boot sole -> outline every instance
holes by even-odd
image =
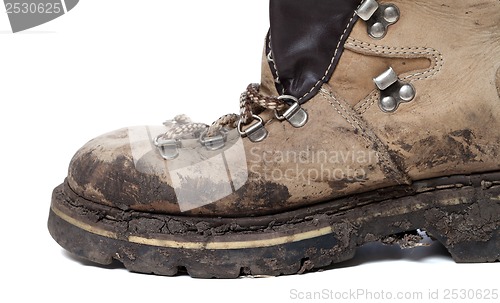
[[[399,243],[409,247],[417,246],[419,238],[414,232],[418,229],[423,230],[446,247],[455,261],[461,263],[494,262],[500,260],[500,172],[465,176],[455,176],[415,182],[412,186],[400,186],[334,200],[323,204],[269,216],[238,218],[210,218],[173,216],[133,211],[126,211],[98,204],[79,197],[64,183],[54,190],[48,224],[50,234],[64,248],[74,254],[100,264],[109,264],[118,259],[130,271],[172,276],[184,271],[193,277],[204,278],[235,278],[241,275],[265,275],[274,276],[300,273],[324,267],[353,258],[357,247],[369,242]]]

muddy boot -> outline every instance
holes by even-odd
[[[261,85],[249,85],[240,100],[242,113],[224,116],[209,126],[191,122],[186,116],[178,116],[162,125],[126,128],[103,135],[87,143],[73,158],[66,181],[54,190],[48,225],[53,237],[64,249],[102,265],[119,259],[131,271],[173,276],[185,268],[192,277],[234,278],[243,275],[271,275],[292,274],[326,266],[352,258],[358,246],[371,241],[399,242],[411,247],[419,240],[414,231],[423,230],[443,244],[456,262],[494,262],[500,258],[500,11],[499,0],[476,0],[436,1],[394,0],[390,2],[343,0],[270,0],[271,29],[266,42]]]

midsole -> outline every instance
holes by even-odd
[[[97,204],[75,196],[68,187],[60,186],[54,192],[51,210],[55,215],[68,223],[90,233],[104,237],[133,243],[159,247],[198,250],[230,250],[269,247],[302,241],[332,234],[338,235],[341,223],[355,225],[368,222],[375,224],[382,218],[391,218],[440,206],[465,208],[474,201],[477,191],[484,191],[496,204],[500,197],[500,182],[496,181],[499,173],[470,176],[466,177],[474,182],[461,187],[451,187],[445,184],[438,185],[435,190],[412,194],[405,197],[392,198],[374,203],[362,205],[351,209],[334,212],[328,211],[328,203],[321,207],[310,207],[282,214],[266,216],[265,220],[261,218],[251,218],[215,219],[186,217],[186,218],[132,211],[125,212],[117,209]],[[171,226],[172,222],[186,225],[177,229]],[[456,177],[450,178],[452,185],[456,183]],[[199,224],[212,226],[200,228]],[[255,225],[250,225],[251,221],[255,221]],[[266,225],[261,222],[273,222]]]
[[[290,243],[298,242],[303,240],[316,238],[325,235],[333,233],[332,228],[328,225],[327,227],[291,235],[267,239],[247,241],[229,241],[215,242],[217,241],[197,242],[179,241],[154,238],[149,238],[133,235],[129,235],[127,241],[133,243],[161,247],[187,249],[200,249],[223,250],[239,249],[252,248],[267,247]],[[51,209],[58,217],[75,226],[88,232],[105,237],[115,239],[119,238],[117,233],[98,228],[87,223],[78,220],[67,215],[52,205]]]

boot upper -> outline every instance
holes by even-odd
[[[168,131],[168,126],[147,126],[126,128],[97,137],[80,149],[71,162],[67,181],[71,189],[86,199],[118,208],[174,214],[232,217],[270,214],[312,205],[337,198],[394,186],[403,186],[417,180],[447,176],[500,170],[500,99],[499,95],[500,45],[500,15],[493,13],[500,8],[498,1],[455,1],[443,6],[441,1],[416,1],[394,0],[400,13],[399,20],[388,27],[383,39],[374,39],[368,34],[370,23],[354,16],[342,21],[344,26],[352,26],[343,38],[336,34],[337,44],[342,41],[343,51],[335,60],[335,67],[330,76],[315,80],[322,74],[299,72],[308,64],[286,66],[280,71],[280,62],[294,55],[288,49],[283,56],[283,39],[273,48],[273,26],[266,45],[260,91],[264,95],[275,96],[310,90],[315,92],[310,97],[299,99],[301,108],[307,112],[308,122],[299,128],[277,118],[273,109],[259,112],[269,135],[258,143],[242,137],[235,128],[225,134],[223,147],[212,149],[202,145],[197,138],[184,140],[176,158],[165,160],[153,142],[155,137]],[[383,95],[389,93],[372,81],[390,68],[397,76],[397,84],[410,85],[416,94],[409,102],[401,102],[394,110],[384,110]]]

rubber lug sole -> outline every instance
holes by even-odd
[[[113,259],[120,260],[129,271],[170,276],[186,271],[191,277],[204,278],[235,278],[241,275],[265,275],[274,276],[300,273],[324,267],[353,258],[357,247],[369,242],[398,243],[413,247],[418,241],[418,237],[411,237],[417,229],[423,230],[444,245],[456,262],[494,262],[500,259],[500,172],[470,176],[455,176],[417,182],[408,188],[379,191],[340,199],[319,205],[273,215],[253,218],[203,218],[174,216],[122,210],[98,204],[79,197],[65,183],[54,189],[48,225],[51,235],[63,248],[78,256],[100,264],[111,264]]]

